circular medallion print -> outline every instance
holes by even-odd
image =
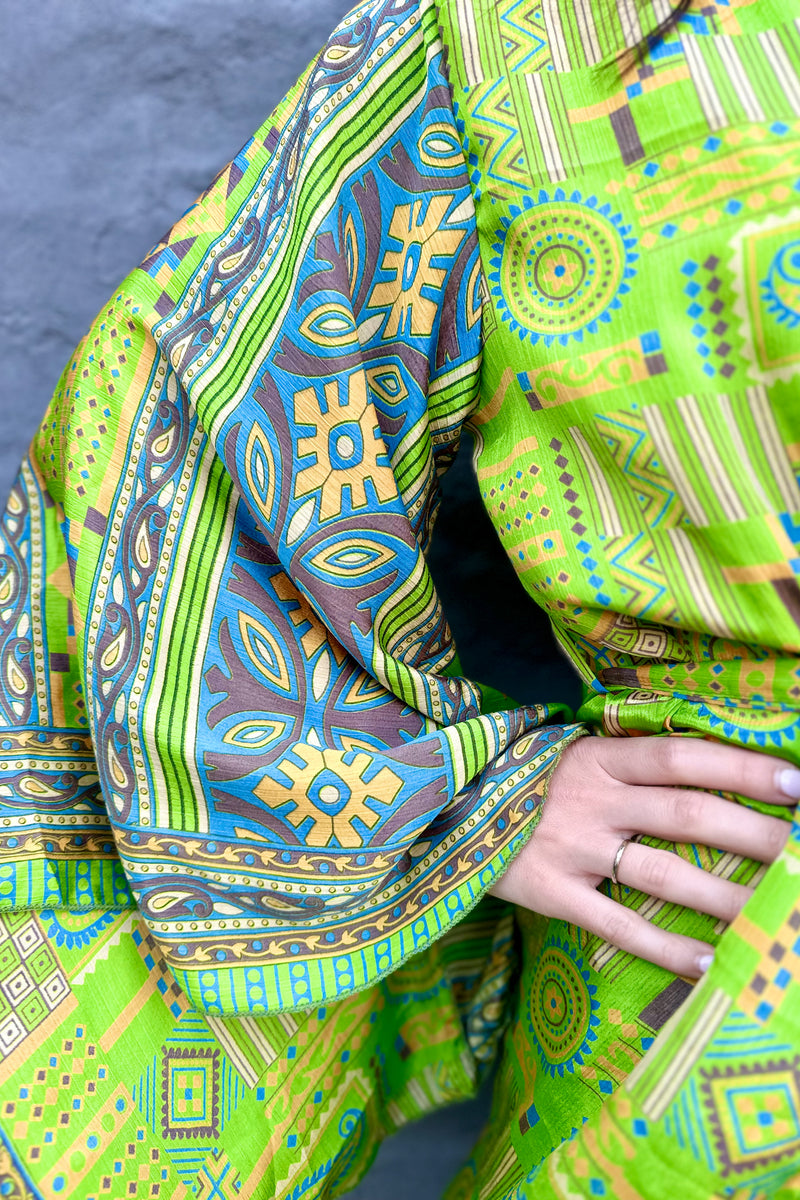
[[[564,344],[571,338],[581,340],[585,333],[596,333],[599,322],[610,322],[612,310],[620,307],[620,297],[630,289],[627,281],[635,274],[632,265],[637,256],[632,252],[636,242],[619,214],[612,214],[608,204],[599,206],[594,196],[584,201],[576,191],[568,198],[559,190],[552,199],[542,191],[536,204],[527,196],[523,208],[513,206],[497,232],[499,254],[491,260],[493,289],[502,316],[521,337],[550,344],[556,340]]]
[[[568,943],[555,938],[546,943],[535,965],[529,999],[529,1025],[543,1066],[550,1075],[563,1075],[565,1070],[572,1072],[576,1063],[580,1065],[591,1052],[591,1044],[596,1040],[595,1027],[600,1023],[595,1011],[599,1006],[595,998],[596,986],[590,982],[590,971],[585,967],[581,958]]]
[[[767,303],[768,311],[775,315],[779,323],[786,323],[791,329],[800,324],[800,239],[784,245],[775,255],[770,265],[767,279],[763,281],[764,297]]]

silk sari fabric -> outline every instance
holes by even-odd
[[[432,1107],[469,1094],[504,1036],[492,1123],[452,1196],[792,1196],[800,1138],[796,1009],[798,916],[794,838],[720,946],[712,971],[696,990],[571,928],[519,915],[483,894],[532,831],[558,753],[581,731],[707,733],[795,758],[797,431],[797,329],[798,13],[764,3],[699,7],[642,59],[625,51],[657,28],[663,4],[542,5],[373,1],[353,11],[281,106],[116,293],[68,364],[3,516],[2,880],[2,1175],[8,1194],[52,1196],[337,1196],[361,1176],[383,1134]],[[453,673],[453,645],[425,564],[438,486],[469,420],[486,506],[530,594],[543,605],[591,692],[578,724],[548,705],[518,709]],[[612,894],[669,927],[717,940],[714,923],[619,889]],[[697,846],[678,851],[731,878],[755,878],[756,865]]]

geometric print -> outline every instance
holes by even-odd
[[[783,214],[772,213],[763,220],[746,223],[732,241],[736,296],[734,311],[739,319],[745,354],[753,377],[768,384],[791,381],[800,370],[800,351],[791,332],[800,325],[800,208],[795,208]],[[800,191],[800,169],[797,184]]]
[[[219,1052],[190,1049],[165,1049],[162,1065],[163,1075],[163,1102],[162,1131],[165,1137],[174,1138],[218,1137],[220,1132],[219,1119]]]
[[[0,927],[0,1058],[7,1057],[38,1029],[69,995],[69,985],[58,965],[57,959],[35,915],[31,913],[19,912],[9,915],[7,922]]]
[[[425,557],[439,500],[438,479],[455,455],[464,421],[478,400],[481,340],[479,243],[432,4],[371,0],[345,20],[285,102],[115,294],[71,359],[20,474],[2,524],[0,595],[0,691],[3,854],[0,1025],[6,1036],[0,1085],[0,1179],[18,1192],[91,1200],[195,1195],[219,1200],[337,1194],[359,1179],[385,1132],[475,1090],[474,1042],[488,1062],[501,1032],[515,948],[507,932],[494,947],[498,908],[481,900],[536,817],[550,773],[577,729],[544,704],[493,710],[479,684],[450,672],[456,650]],[[613,250],[615,293],[627,285],[624,234],[588,205],[595,261]],[[576,1065],[594,1015],[590,994],[565,1054]],[[584,293],[601,314],[615,301],[602,287]]]
[[[800,965],[800,907],[793,909],[786,920],[779,928],[772,939],[766,939],[762,931],[756,927],[749,930],[751,942],[763,952],[757,969],[749,980],[743,994],[744,1009],[758,1022],[765,1023],[776,1013],[786,1013],[790,1011],[789,986],[796,979]]]
[[[471,1061],[452,997],[442,943],[418,957],[412,970],[335,1005],[301,1013],[217,1022],[185,1007],[176,1016],[171,980],[125,912],[113,915],[104,939],[62,939],[49,948],[56,970],[73,984],[70,995],[16,1052],[5,1058],[0,1084],[0,1195],[63,1197],[68,1200],[184,1200],[192,1195],[214,1200],[289,1200],[310,1190],[321,1196],[356,1182],[384,1133],[438,1103],[467,1097],[474,1086]],[[0,918],[3,946],[10,940],[9,928],[28,947],[25,922]],[[456,949],[460,962],[471,954],[463,938]]]
[[[750,1067],[733,1067],[701,1072],[704,1102],[723,1175],[728,1177],[747,1170],[772,1166],[785,1156],[797,1155],[800,1148],[800,1056],[790,1059],[760,1062]]]
[[[509,0],[441,0],[439,10],[458,124],[469,169],[487,287],[476,468],[487,510],[526,591],[544,608],[587,690],[577,717],[611,736],[686,732],[766,749],[797,763],[800,728],[797,649],[800,618],[796,540],[800,430],[797,402],[800,240],[800,10],[797,4],[712,5],[690,0],[664,37],[656,27],[672,6],[641,1],[524,7]],[[793,903],[782,924],[765,911],[737,921],[735,937],[706,917],[622,888],[610,893],[660,926],[719,944],[720,974],[697,989],[559,921],[524,930],[520,1009],[506,1037],[490,1128],[448,1196],[706,1196],[738,1187],[779,1187],[797,1168],[797,992],[800,913],[791,879],[780,897]],[[659,845],[747,885],[759,865],[703,847]],[[624,53],[649,37],[645,53]]]

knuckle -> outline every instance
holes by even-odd
[[[644,890],[656,895],[663,891],[668,880],[672,864],[668,855],[656,852],[643,858],[640,869]]]
[[[698,803],[696,795],[688,791],[676,791],[672,797],[672,815],[679,830],[688,831],[695,827],[697,815]]]
[[[568,755],[573,765],[582,771],[589,767],[593,767],[602,755],[602,747],[597,744],[601,742],[599,738],[585,736],[579,738],[571,744],[564,753],[564,758]]]
[[[654,764],[660,773],[669,777],[676,775],[683,752],[683,745],[680,739],[673,737],[662,737],[657,739],[653,748]]]
[[[783,849],[788,835],[789,829],[788,824],[776,818],[769,818],[770,823],[765,832],[765,847],[770,857],[770,860],[776,859]]]
[[[682,974],[690,967],[691,955],[687,953],[687,947],[685,941],[679,937],[669,936],[665,940],[661,957],[661,962],[664,967],[675,974]]]
[[[742,908],[751,894],[751,889],[735,886],[731,891],[727,898],[726,911],[723,918],[729,923],[733,922],[738,916]]]
[[[606,919],[602,933],[606,941],[615,946],[624,948],[629,943],[631,932],[631,920],[625,911],[621,910],[618,914],[613,914]]]

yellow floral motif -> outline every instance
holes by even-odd
[[[326,382],[322,401],[314,388],[303,389],[294,395],[294,418],[297,425],[313,427],[313,433],[298,438],[297,455],[301,459],[313,456],[315,460],[308,466],[299,468],[296,473],[294,495],[297,500],[320,490],[321,494],[319,521],[326,521],[342,512],[342,488],[349,488],[350,504],[354,509],[367,506],[370,501],[366,489],[368,479],[379,501],[384,502],[396,496],[396,483],[389,464],[374,408],[370,399],[364,372],[360,371],[348,378],[346,404],[341,394],[342,384],[337,380]]]
[[[256,795],[271,808],[279,808],[290,798],[296,806],[285,818],[298,829],[310,818],[312,823],[303,840],[309,847],[320,848],[336,843],[343,848],[356,848],[364,845],[364,839],[352,822],[357,819],[371,830],[381,817],[367,802],[389,807],[398,795],[403,782],[387,767],[383,767],[365,782],[363,777],[375,760],[370,754],[356,753],[348,764],[345,760],[351,754],[333,749],[320,750],[310,745],[299,745],[292,748],[292,756],[304,760],[301,768],[287,758],[280,763],[280,769],[293,781],[287,797],[277,789],[273,780],[263,779],[256,788]]]
[[[423,295],[423,289],[439,292],[447,273],[445,268],[431,265],[434,258],[449,257],[455,254],[464,236],[462,229],[442,227],[443,220],[452,200],[452,196],[434,196],[427,204],[422,200],[395,207],[388,236],[401,244],[400,250],[387,250],[382,261],[382,271],[394,273],[391,280],[375,284],[369,302],[372,307],[392,307],[383,335],[385,339],[401,333],[420,337],[429,335],[439,309],[439,298]]]

